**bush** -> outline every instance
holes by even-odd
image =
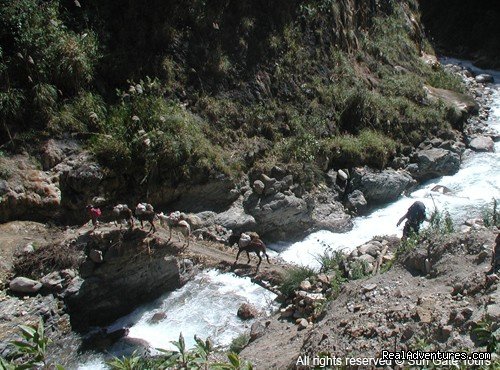
[[[248,345],[250,339],[250,335],[246,333],[244,333],[233,339],[230,346],[230,352],[239,353]]]
[[[286,271],[284,276],[283,281],[280,287],[280,291],[286,296],[290,296],[295,290],[297,290],[301,282],[317,273],[312,269],[308,267],[300,266],[290,268]]]
[[[92,150],[102,163],[118,171],[134,174],[142,180],[169,181],[174,184],[184,180],[203,180],[215,171],[228,172],[220,152],[208,140],[204,134],[205,123],[176,102],[163,98],[163,89],[158,81],[148,79],[137,84],[131,84],[128,93],[121,92],[122,102],[111,109],[104,129],[105,135],[97,135],[92,142]]]
[[[359,136],[348,135],[338,136],[328,141],[327,147],[332,159],[336,166],[341,167],[350,167],[365,164],[380,168],[384,167],[392,156],[396,153],[396,142],[390,138],[376,131],[368,130],[363,130]]]

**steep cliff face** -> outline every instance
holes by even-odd
[[[447,53],[471,59],[483,67],[500,68],[500,8],[495,1],[484,0],[474,1],[470,0],[457,2],[450,0],[439,1],[425,0],[420,0],[422,15],[422,21],[425,26],[432,41],[437,47]]]
[[[128,313],[141,303],[146,302],[157,297],[163,293],[174,290],[180,286],[181,282],[179,264],[175,256],[177,252],[173,245],[161,238],[148,237],[145,231],[138,229],[126,232],[118,229],[111,229],[83,235],[78,238],[76,243],[87,252],[88,258],[80,267],[80,281],[74,283],[74,290],[67,291],[65,300],[72,319],[73,328],[85,328],[91,325],[102,325],[110,322]]]

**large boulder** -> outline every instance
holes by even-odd
[[[243,203],[245,209],[247,213],[254,217],[256,224],[256,230],[259,234],[267,236],[267,238],[277,240],[286,238],[292,234],[297,235],[302,233],[309,227],[310,223],[309,210],[306,201],[291,194],[276,193],[268,196],[260,197],[255,194],[251,194]]]
[[[368,203],[384,203],[396,200],[405,190],[415,185],[415,182],[409,174],[405,171],[397,171],[390,169],[379,171],[365,167],[363,168],[357,168],[353,171],[351,185],[353,189],[361,191]]]
[[[477,152],[493,152],[494,150],[494,142],[491,137],[485,136],[478,136],[474,138],[469,142],[469,147],[473,150]]]
[[[334,200],[333,194],[326,192],[323,194],[312,199],[314,200],[310,216],[311,220],[311,230],[328,230],[334,232],[344,232],[349,230],[352,226],[351,218],[345,211],[343,205],[339,202]]]
[[[239,308],[237,312],[237,315],[240,319],[245,320],[251,319],[256,317],[259,313],[258,309],[254,306],[248,303],[243,303]]]
[[[61,194],[58,187],[57,178],[50,174],[39,169],[34,161],[26,154],[9,157],[0,158],[0,171],[4,174],[5,178],[0,182],[0,222],[5,222],[15,219],[26,219],[40,221],[55,217],[58,211],[61,201]]]
[[[492,75],[486,74],[480,74],[475,77],[476,82],[483,83],[493,83],[494,81],[494,79]]]
[[[436,177],[456,174],[455,173],[459,170],[460,164],[460,159],[459,155],[449,150],[438,148],[431,148],[433,149],[419,150],[417,152],[413,159],[415,163],[413,163],[407,167],[410,173],[419,180],[425,180]]]
[[[354,190],[353,192],[348,195],[348,198],[346,204],[347,208],[358,215],[360,215],[364,214],[367,210],[367,202],[365,198],[363,193],[359,190]]]
[[[42,283],[38,281],[34,280],[24,277],[16,277],[9,283],[9,287],[13,292],[20,293],[35,293],[39,291],[42,287]]]
[[[227,210],[223,212],[216,215],[214,219],[215,224],[218,224],[228,229],[230,229],[234,232],[242,232],[248,230],[255,230],[256,222],[254,217],[246,213],[241,202],[237,201]]]

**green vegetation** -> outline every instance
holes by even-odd
[[[177,350],[169,351],[157,349],[163,354],[154,357],[146,356],[140,356],[135,353],[128,357],[114,358],[107,363],[110,369],[117,370],[175,369],[183,370],[187,369],[242,370],[252,370],[252,365],[248,362],[242,361],[236,353],[230,351],[227,355],[228,362],[220,362],[215,359],[213,346],[209,339],[204,341],[195,336],[196,344],[194,350],[188,350],[181,332],[178,341],[171,342],[176,346]],[[14,349],[7,358],[0,357],[0,370],[17,370],[45,368],[64,370],[63,366],[48,363],[46,359],[47,346],[51,343],[44,330],[43,322],[40,318],[38,325],[28,326],[20,325],[22,340],[9,343]]]
[[[321,266],[320,272],[328,273],[328,275],[330,278],[330,283],[332,290],[332,292],[329,298],[332,299],[336,298],[339,293],[342,286],[347,280],[341,268],[341,264],[345,261],[346,257],[342,251],[337,250],[333,251],[327,247],[324,252],[316,257],[319,262],[320,262]]]
[[[498,201],[497,199],[493,199],[491,208],[487,208],[483,209],[483,221],[485,226],[488,227],[495,226],[499,227],[500,225],[500,213],[498,207]]]
[[[233,339],[229,348],[230,352],[239,353],[247,346],[250,340],[250,335],[246,333],[244,333]]]
[[[482,345],[486,346],[486,351],[492,353],[496,353],[499,348],[499,340],[495,332],[495,324],[489,319],[485,318],[479,322],[477,327],[476,327],[471,331],[475,334]]]
[[[389,1],[379,9],[372,9],[366,4],[357,4],[358,9],[347,9],[346,4],[330,0],[317,0],[304,3],[281,0],[256,6],[247,2],[210,3],[198,0],[168,1],[166,13],[164,4],[156,1],[146,8],[137,0],[122,4],[92,0],[81,3],[57,1],[21,0],[0,4],[0,147],[4,150],[32,149],[32,141],[71,134],[83,139],[102,164],[136,184],[168,183],[174,186],[182,182],[198,183],[218,174],[237,175],[251,167],[280,162],[293,169],[298,180],[311,185],[321,181],[325,169],[366,164],[382,169],[404,146],[417,144],[425,137],[451,126],[450,108],[426,99],[425,85],[462,91],[461,82],[440,68],[427,65],[420,59],[420,49],[432,51],[415,24],[408,20],[418,16],[416,1]],[[364,14],[355,24],[348,15],[353,12]]]
[[[19,370],[37,368],[44,368],[49,365],[45,360],[47,346],[50,342],[49,338],[46,337],[42,320],[40,319],[39,324],[30,326],[20,325],[19,328],[21,332],[22,340],[13,341],[9,344],[14,348],[7,359],[0,357],[0,370]]]
[[[301,282],[310,277],[315,275],[316,273],[314,270],[308,267],[300,266],[296,266],[298,267],[293,267],[287,270],[283,278],[283,281],[280,287],[280,291],[286,296],[290,295],[296,290],[297,290]]]

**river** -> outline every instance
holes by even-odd
[[[412,193],[378,209],[366,216],[355,218],[352,230],[346,233],[335,233],[327,231],[319,231],[310,235],[303,240],[292,244],[288,243],[280,243],[270,246],[287,262],[318,268],[320,265],[317,258],[328,247],[333,250],[340,250],[349,251],[378,235],[394,235],[401,236],[404,223],[396,228],[396,223],[414,201],[423,201],[429,214],[436,208],[440,211],[448,211],[455,224],[459,224],[468,219],[475,217],[482,217],[482,213],[485,208],[491,207],[493,198],[500,199],[500,142],[496,142],[494,153],[467,153],[462,163],[460,170],[454,175],[437,178],[422,184]],[[500,132],[500,71],[482,70],[475,67],[469,62],[448,58],[444,58],[440,61],[444,64],[460,64],[474,71],[475,74],[484,73],[492,74],[496,82],[491,85],[493,91],[493,100],[488,121],[489,126]],[[434,186],[439,184],[452,189],[452,194],[446,195],[430,191]]]
[[[154,348],[172,349],[171,341],[176,340],[182,331],[188,346],[194,346],[193,335],[197,334],[202,338],[211,337],[215,344],[221,346],[228,346],[235,337],[248,330],[251,322],[243,322],[235,316],[240,303],[248,302],[265,311],[269,312],[277,306],[273,302],[275,295],[253,283],[247,278],[241,278],[231,274],[221,274],[215,271],[205,271],[181,288],[139,308],[131,314],[120,319],[111,326],[109,330],[126,326],[130,328],[129,337],[144,339]],[[327,248],[334,250],[342,249],[348,251],[378,235],[402,234],[402,225],[396,228],[396,223],[414,201],[421,200],[431,212],[437,207],[441,211],[448,211],[456,225],[471,217],[482,217],[482,210],[486,207],[490,207],[493,198],[500,199],[500,143],[496,142],[495,153],[468,153],[463,161],[460,170],[455,175],[438,178],[420,185],[416,190],[392,203],[375,210],[370,215],[354,218],[354,226],[351,231],[344,233],[334,233],[327,231],[318,231],[295,243],[278,243],[269,246],[282,258],[291,263],[315,267],[320,266],[317,257]],[[500,72],[479,70],[467,62],[448,59],[444,59],[443,63],[461,64],[472,69],[476,73],[488,73],[494,76],[496,83],[491,86],[494,90],[494,100],[490,110],[489,125],[500,132]],[[104,355],[97,355],[82,362],[78,369],[104,369]],[[451,196],[430,191],[437,184],[446,186],[452,190]],[[155,324],[151,323],[152,316],[159,311],[166,313],[166,318]],[[122,354],[122,348],[119,343],[108,351],[116,356]]]

